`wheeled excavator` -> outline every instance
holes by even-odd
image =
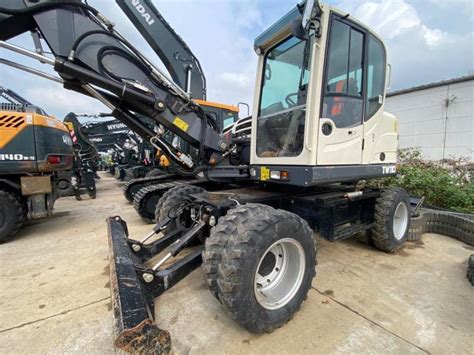
[[[67,127],[73,144],[74,156],[74,161],[73,168],[71,172],[71,176],[74,194],[77,200],[82,200],[81,192],[84,188],[91,199],[95,199],[97,194],[96,185],[96,177],[98,166],[99,154],[95,146],[89,138],[89,133],[87,128],[80,123],[78,117],[80,116],[70,111],[66,116],[63,121]]]
[[[68,135],[66,127],[54,117],[49,115],[41,108],[33,104],[12,90],[0,86],[0,95],[3,99],[0,105],[0,243],[10,239],[21,227],[26,220],[38,219],[52,216],[55,202],[60,195],[61,189],[69,185],[70,181],[61,176],[62,172],[72,168],[72,142]]]
[[[96,98],[110,109],[114,116],[166,154],[178,166],[177,173],[193,179],[162,184],[164,193],[158,202],[158,222],[145,237],[130,236],[125,222],[118,215],[107,219],[110,254],[110,279],[116,339],[115,346],[126,351],[164,353],[171,350],[170,334],[155,324],[154,300],[201,266],[211,292],[238,324],[253,333],[270,332],[289,321],[305,299],[315,276],[316,246],[313,232],[330,241],[339,241],[365,231],[375,247],[386,252],[394,252],[405,243],[410,225],[410,202],[407,194],[401,187],[383,190],[364,186],[357,181],[396,175],[398,128],[396,117],[384,111],[385,95],[389,77],[386,51],[382,38],[349,14],[315,0],[303,1],[256,38],[254,45],[258,60],[251,128],[240,135],[233,128],[222,134],[216,121],[183,89],[166,75],[116,30],[112,22],[90,5],[79,1],[18,1],[2,0],[0,10],[0,47],[50,65],[60,75],[51,79],[62,83],[65,88]],[[47,43],[52,57],[14,45],[7,40],[27,31],[33,31]],[[152,130],[142,123],[139,114],[152,119],[197,150],[194,157],[167,142],[159,130]],[[154,22],[153,14],[146,12],[143,0],[129,0],[130,8],[149,24]],[[45,73],[14,63],[15,67],[46,77]]]
[[[144,141],[119,120],[113,119],[80,123],[77,119],[73,122],[69,122],[70,127],[76,127],[77,132],[76,136],[83,136],[83,144],[92,146],[97,152],[96,157],[99,162],[99,152],[105,155],[109,149],[114,150],[116,159],[114,169],[114,174],[117,179],[122,180],[129,180],[145,176],[150,170],[154,169],[154,153],[155,149],[146,141]],[[77,118],[100,119],[111,117],[110,113],[89,114],[83,113],[78,114],[74,114]],[[148,123],[152,129],[155,125]],[[145,122],[147,118],[142,118]]]

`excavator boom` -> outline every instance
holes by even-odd
[[[150,0],[115,0],[119,6],[162,61],[170,74],[174,82],[178,85],[195,99],[202,100],[206,100],[206,81],[204,73],[198,60],[184,41],[171,27]]]
[[[18,24],[25,32],[36,28],[49,47],[55,59],[18,47],[4,41],[0,42],[0,47],[37,59],[53,66],[55,71],[63,78],[65,88],[94,97],[110,108],[114,116],[147,140],[154,139],[153,143],[165,152],[183,168],[191,173],[197,169],[206,169],[211,158],[218,162],[229,148],[225,139],[219,134],[216,122],[177,85],[169,80],[162,73],[113,27],[112,23],[92,7],[79,1],[45,1],[39,4],[35,1],[25,0],[23,8],[18,8],[18,3],[10,8],[0,6],[0,27],[7,23],[12,24],[12,18],[23,19],[28,18],[28,21],[18,21]],[[176,134],[200,151],[199,161],[193,161],[191,157],[180,153],[140,120],[139,115],[143,115]],[[18,34],[19,30],[0,35],[3,40],[9,40],[8,33]],[[52,22],[59,26],[51,26]]]

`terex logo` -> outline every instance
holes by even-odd
[[[151,17],[150,13],[147,12],[145,8],[141,3],[140,0],[131,0],[132,5],[135,7],[135,8],[141,15],[150,26],[154,24],[155,22],[155,20],[151,18]]]

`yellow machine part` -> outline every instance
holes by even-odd
[[[168,158],[163,154],[161,150],[157,150],[156,155],[156,157],[159,157],[159,161],[160,161],[159,165],[162,167],[168,167],[170,164],[170,162]]]
[[[212,107],[226,110],[238,113],[239,111],[239,107],[231,105],[224,104],[215,102],[199,100],[195,99],[193,101],[202,106]]]
[[[69,132],[62,122],[53,117],[44,116],[35,113],[25,112],[0,111],[0,149],[2,149],[20,133],[27,127],[33,125],[55,128],[67,132]]]

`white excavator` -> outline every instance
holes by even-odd
[[[315,275],[316,245],[313,230],[329,241],[338,241],[365,232],[376,248],[393,253],[405,243],[410,225],[410,200],[402,188],[380,189],[366,187],[358,181],[395,175],[398,140],[397,119],[384,111],[388,72],[386,49],[381,38],[369,28],[345,12],[312,0],[299,4],[258,37],[255,42],[258,65],[251,125],[244,130],[231,128],[222,133],[216,121],[187,92],[161,72],[157,66],[116,30],[114,24],[89,4],[78,1],[1,0],[0,5],[0,47],[51,65],[60,77],[53,77],[16,63],[2,62],[62,83],[65,88],[96,98],[110,108],[112,115],[166,154],[178,166],[177,173],[190,178],[156,185],[164,192],[157,205],[157,224],[149,234],[141,238],[129,236],[125,222],[118,215],[108,219],[112,295],[117,347],[126,351],[163,354],[171,349],[170,334],[154,323],[154,300],[201,265],[210,290],[235,321],[252,333],[270,332],[289,321],[305,299]],[[143,124],[141,116],[156,121],[199,152],[193,157],[170,143],[156,131]],[[44,40],[53,55],[47,55],[39,48],[33,51],[13,45],[7,40],[27,31]],[[154,15],[143,11],[142,1],[130,0],[133,9],[150,23]]]

